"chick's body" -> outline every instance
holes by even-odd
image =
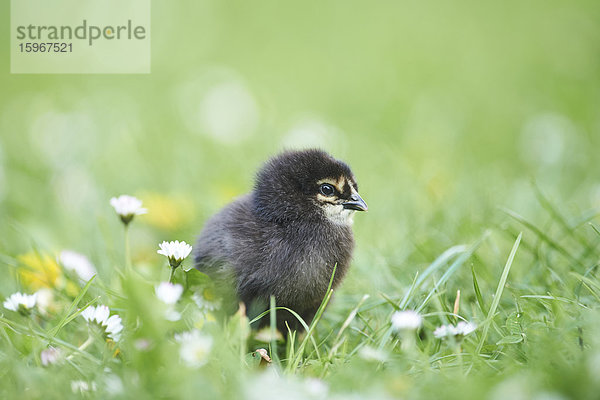
[[[366,205],[358,194],[353,175],[347,165],[318,150],[308,150],[284,153],[268,161],[258,175],[253,192],[238,199],[227,206],[207,222],[197,242],[195,258],[197,268],[210,275],[231,278],[240,301],[245,303],[251,315],[267,309],[270,296],[274,295],[278,306],[287,307],[297,312],[306,322],[310,322],[326,293],[333,270],[337,264],[333,285],[337,287],[345,274],[351,260],[354,243],[351,225],[354,210],[366,210]],[[296,318],[285,312],[277,312],[278,328],[286,333],[286,323],[293,329],[302,329]]]

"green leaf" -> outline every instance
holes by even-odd
[[[521,315],[515,311],[510,314],[507,318],[505,325],[511,335],[520,335],[522,332],[521,324],[519,320],[521,317]]]
[[[191,269],[185,272],[185,286],[187,289],[199,286],[205,286],[211,284],[212,282],[211,278],[206,274],[201,272],[194,268]]]
[[[172,281],[170,281],[174,284],[179,284],[183,286],[185,288],[187,288],[186,280],[187,280],[186,276],[187,274],[181,268],[177,268],[173,273]]]
[[[248,366],[252,368],[255,368],[259,366],[262,358],[260,354],[259,353],[255,351],[256,352],[252,352],[245,355],[245,360]]]
[[[514,334],[503,337],[500,341],[499,340],[496,344],[498,345],[505,344],[515,344],[519,343],[523,341],[523,335],[521,334]]]

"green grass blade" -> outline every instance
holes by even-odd
[[[398,305],[399,309],[404,309],[407,305],[411,294],[420,287],[429,276],[441,268],[448,263],[450,259],[459,254],[463,253],[467,250],[467,246],[463,245],[458,245],[450,248],[445,251],[433,261],[425,271],[419,276],[409,290],[405,295]]]
[[[332,273],[329,283],[328,287],[327,292],[321,304],[316,313],[304,339],[300,344],[298,349],[292,362],[288,364],[287,372],[290,372],[298,366],[301,360],[307,343],[313,336],[316,327],[333,293],[333,282],[337,268],[337,264],[335,264]]]
[[[69,316],[79,303],[83,297],[87,292],[92,283],[96,277],[95,274],[86,284],[71,304],[57,326],[53,328],[50,332],[50,336],[56,336],[58,333],[67,322],[68,318],[70,322]],[[77,312],[78,315],[83,309]],[[88,304],[86,307],[90,305]]]
[[[416,311],[419,312],[425,307],[433,295],[437,292],[439,287],[445,283],[456,271],[462,265],[468,260],[489,234],[489,231],[485,231],[487,232],[479,239],[466,251],[461,254],[452,264],[441,277],[440,280],[435,283],[433,288],[430,291],[425,299],[417,309]]]
[[[325,308],[329,301],[333,293],[331,288],[325,297],[310,326],[305,338],[301,343],[299,347],[293,362],[288,365],[288,371],[290,371],[298,366],[302,358],[306,344],[310,338],[312,338],[317,324],[320,320]],[[315,348],[318,349],[318,346]]]
[[[598,291],[600,292],[600,284],[586,276],[579,274],[575,272],[571,272],[570,274],[580,280],[581,282],[586,284]]]
[[[400,308],[393,299],[384,293],[383,292],[379,292],[380,296],[389,304],[397,311],[401,310]],[[410,290],[409,291],[410,293]]]
[[[600,235],[600,230],[591,222],[589,222],[589,224],[596,233],[596,234]]]
[[[284,310],[291,313],[300,323],[307,332],[309,330],[309,326],[299,314],[293,310],[286,307],[279,306],[281,307],[275,307],[274,310]],[[271,310],[266,310],[253,319],[249,323],[250,325],[255,322],[259,320],[271,312]],[[311,341],[315,349],[318,358],[320,359],[320,353],[319,355],[318,345],[314,339],[315,338],[311,338]]]
[[[515,242],[512,248],[502,273],[496,292],[486,319],[483,324],[482,333],[479,343],[476,350],[476,354],[480,353],[486,340],[490,325],[500,301],[511,267],[522,237],[522,233],[520,233]]]
[[[82,307],[69,316],[65,321],[63,325],[64,326],[65,326],[78,316],[87,308],[98,301],[101,298],[98,296],[92,300],[87,303]]]
[[[545,242],[551,247],[571,262],[578,264],[580,266],[585,268],[585,265],[578,259],[573,256],[562,246],[537,227],[518,214],[508,209],[502,208],[501,210],[536,234],[541,240]]]
[[[341,336],[345,330],[350,324],[354,319],[358,313],[358,311],[364,302],[369,298],[369,294],[365,294],[361,299],[357,305],[351,311],[339,330],[334,341],[334,344],[331,349],[329,353],[328,358],[331,360],[337,350],[342,343],[343,339],[340,341]]]
[[[30,332],[39,337],[51,343],[55,343],[60,345],[76,353],[81,355],[96,364],[100,365],[102,362],[90,354],[67,342],[59,339],[45,332],[34,329],[23,325],[0,316],[0,323],[4,324],[8,327],[15,332],[22,334],[26,334],[26,332]]]
[[[271,295],[270,298],[270,308],[269,313],[270,319],[271,341],[271,356],[273,360],[278,361],[277,340],[276,333],[277,329],[276,314],[275,308],[276,308],[275,296]]]
[[[481,311],[485,313],[485,309],[486,310],[482,295],[480,289],[475,273],[473,265],[471,269],[472,274],[474,290],[475,292],[479,307],[480,307]]]

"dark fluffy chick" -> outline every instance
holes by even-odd
[[[275,296],[277,304],[294,310],[309,324],[325,295],[335,265],[337,265],[333,286],[339,285],[349,266],[354,246],[352,227],[354,211],[367,211],[367,205],[359,195],[355,178],[349,166],[320,150],[287,151],[267,161],[257,175],[253,191],[229,204],[207,222],[195,246],[195,262],[198,269],[218,279],[231,280],[239,299],[245,303],[250,318],[267,309],[271,295]],[[286,323],[292,329],[302,329],[297,319],[287,312],[277,312],[277,324],[280,331],[287,333]],[[268,317],[261,320],[268,324]]]

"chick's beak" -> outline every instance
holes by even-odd
[[[357,211],[367,211],[368,207],[365,201],[357,194],[359,193],[353,193],[350,198],[350,200],[343,203],[342,204],[344,209],[356,210]]]

